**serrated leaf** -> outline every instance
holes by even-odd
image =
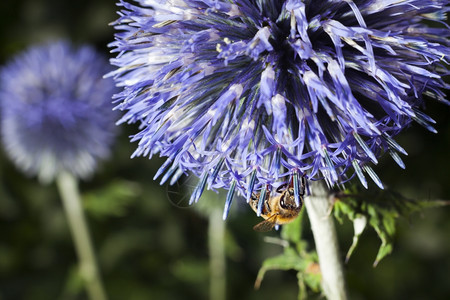
[[[318,258],[316,252],[307,252],[308,244],[301,239],[302,227],[302,222],[305,211],[301,211],[299,217],[291,223],[283,225],[281,232],[281,239],[270,237],[270,242],[282,246],[284,250],[284,253],[280,255],[266,259],[258,273],[255,283],[255,289],[259,288],[266,272],[270,270],[296,270],[297,274],[299,289],[298,299],[307,299],[308,295],[307,288],[311,289],[312,291],[319,292],[321,287],[321,275],[318,263]]]
[[[303,271],[306,285],[312,290],[315,292],[319,292],[321,288],[322,275],[321,275],[319,263],[317,261],[315,262],[310,261],[305,270]]]
[[[304,263],[300,258],[298,254],[291,248],[286,248],[283,254],[274,257],[268,258],[264,261],[262,266],[258,273],[257,278],[255,282],[255,288],[258,289],[261,283],[266,272],[270,270],[289,270],[293,269],[298,271],[302,270],[302,267],[305,268]]]
[[[374,261],[373,266],[376,267],[381,260],[386,256],[392,252],[393,248],[391,241],[388,242],[388,240],[383,238],[380,239],[382,239],[382,243],[377,254],[376,260]]]
[[[299,289],[298,299],[305,300],[303,299],[308,299],[308,295],[306,287],[309,287],[313,291],[317,293],[320,292],[322,276],[321,276],[319,264],[316,262],[309,262],[305,270],[299,271],[297,274]]]
[[[381,243],[374,265],[377,265],[384,257],[392,252],[393,237],[396,231],[396,221],[401,217],[406,217],[419,210],[428,206],[433,206],[427,201],[421,201],[408,199],[399,194],[388,189],[384,190],[363,190],[354,188],[346,191],[336,196],[337,200],[334,206],[334,216],[341,224],[345,217],[353,222],[363,216],[367,219],[368,223],[376,232],[381,241]],[[347,255],[347,260],[356,248],[359,238],[355,233],[352,244]],[[436,201],[436,205],[445,205],[445,201]]]
[[[354,234],[352,244],[350,248],[347,253],[345,262],[347,263],[355,249],[359,241],[359,239],[367,224],[367,217],[363,215],[359,215],[359,216],[353,219]]]
[[[305,250],[306,246],[306,242],[299,240],[300,242],[288,244],[284,249],[284,253],[280,255],[266,259],[263,263],[263,265],[258,273],[255,283],[255,289],[259,288],[266,272],[270,270],[297,270],[297,277],[299,281],[299,292],[298,299],[307,299],[307,286],[314,292],[319,292],[321,287],[320,283],[321,281],[321,275],[318,263],[318,258],[315,252],[310,253]],[[292,233],[298,232],[296,230],[289,231],[287,232]]]
[[[307,293],[306,289],[305,280],[302,272],[297,272],[298,285],[299,287],[298,300],[306,300],[308,296]]]
[[[444,200],[431,200],[427,201],[422,201],[421,204],[423,208],[432,208],[437,207],[446,206],[450,205],[450,201]]]

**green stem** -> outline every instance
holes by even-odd
[[[311,182],[311,187],[312,195],[305,198],[305,205],[310,222],[315,242],[317,252],[319,259],[319,263],[322,276],[322,286],[324,293],[328,300],[343,300],[347,299],[344,275],[341,258],[340,258],[338,242],[333,217],[329,215],[329,209],[330,205],[328,189],[322,184],[318,182]]]
[[[62,200],[65,212],[75,245],[76,251],[79,261],[79,268],[80,274],[86,285],[87,292],[91,300],[106,300],[107,298],[100,277],[90,237],[86,220],[81,203],[77,181],[75,177],[68,173],[62,172],[57,177],[56,181]]]
[[[226,300],[226,276],[225,245],[225,223],[222,219],[222,209],[219,207],[214,207],[209,216],[209,221],[208,236],[209,244],[210,266],[210,299],[215,300]]]

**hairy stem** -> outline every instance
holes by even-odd
[[[322,276],[322,286],[324,293],[328,300],[342,300],[347,299],[343,269],[338,244],[337,236],[333,218],[329,214],[329,209],[330,205],[329,198],[329,191],[322,183],[316,182],[311,182],[311,189],[312,195],[305,198],[305,205],[312,229],[319,260],[320,268]]]
[[[91,300],[106,300],[107,298],[100,277],[91,241],[85,216],[82,207],[76,178],[69,173],[61,172],[56,179],[57,184],[62,200],[65,212],[75,245],[76,251],[79,261],[79,268],[80,274],[86,285],[87,292]]]
[[[226,300],[226,273],[225,250],[225,223],[222,219],[222,209],[219,207],[214,207],[209,216],[209,221],[208,236],[209,244],[210,266],[210,299],[219,300]]]

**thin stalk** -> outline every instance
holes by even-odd
[[[208,238],[209,244],[210,268],[210,299],[215,300],[226,300],[226,272],[225,249],[225,223],[222,219],[222,207],[214,207],[209,216]]]
[[[311,189],[312,195],[305,198],[305,206],[310,221],[313,234],[318,255],[320,268],[322,276],[322,286],[324,293],[328,300],[343,300],[347,299],[344,275],[339,249],[337,236],[334,223],[333,217],[329,215],[329,208],[330,204],[329,197],[329,191],[322,183],[316,182],[311,182]]]
[[[66,216],[74,242],[76,251],[79,261],[79,271],[82,278],[84,280],[87,292],[91,300],[106,300],[107,297],[102,284],[99,271],[97,265],[90,236],[79,193],[77,181],[75,177],[68,173],[62,172],[57,176],[56,181],[62,200]]]

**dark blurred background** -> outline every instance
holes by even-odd
[[[186,200],[182,189],[190,185],[171,187],[161,186],[152,179],[163,159],[129,158],[136,145],[129,143],[128,136],[138,131],[135,126],[122,126],[111,160],[103,163],[99,171],[92,180],[80,183],[104,282],[110,299],[207,299],[209,294],[208,221],[208,206],[223,205],[224,197],[200,200],[199,207],[186,207]],[[0,300],[27,299],[87,299],[76,271],[76,256],[55,185],[42,186],[34,179],[22,175],[6,158],[4,151],[0,150]],[[380,242],[373,230],[369,229],[362,235],[359,246],[346,267],[350,299],[450,299],[450,207],[429,208],[419,214],[400,220],[393,253],[385,258],[376,268],[372,267]],[[117,17],[114,0],[1,0],[0,5],[0,61],[2,65],[15,54],[32,44],[62,38],[93,45],[108,56],[109,51],[106,45],[113,40],[113,29],[107,25]],[[375,169],[386,185],[410,198],[426,200],[450,199],[449,155],[450,151],[450,110],[447,106],[429,101],[426,112],[437,121],[438,134],[433,134],[416,124],[396,139],[409,153],[404,159],[408,169],[402,170],[386,155]],[[259,220],[240,198],[233,205],[226,227],[225,245],[226,261],[227,299],[297,299],[298,286],[295,272],[268,271],[260,290],[254,290],[253,285],[257,273],[264,259],[283,252],[280,246],[264,242],[264,236],[279,236],[278,232],[263,234],[251,230]],[[348,222],[338,226],[342,253],[346,252],[352,241],[352,225]],[[312,245],[311,232],[305,227],[305,237]],[[378,189],[372,182],[368,189]]]

